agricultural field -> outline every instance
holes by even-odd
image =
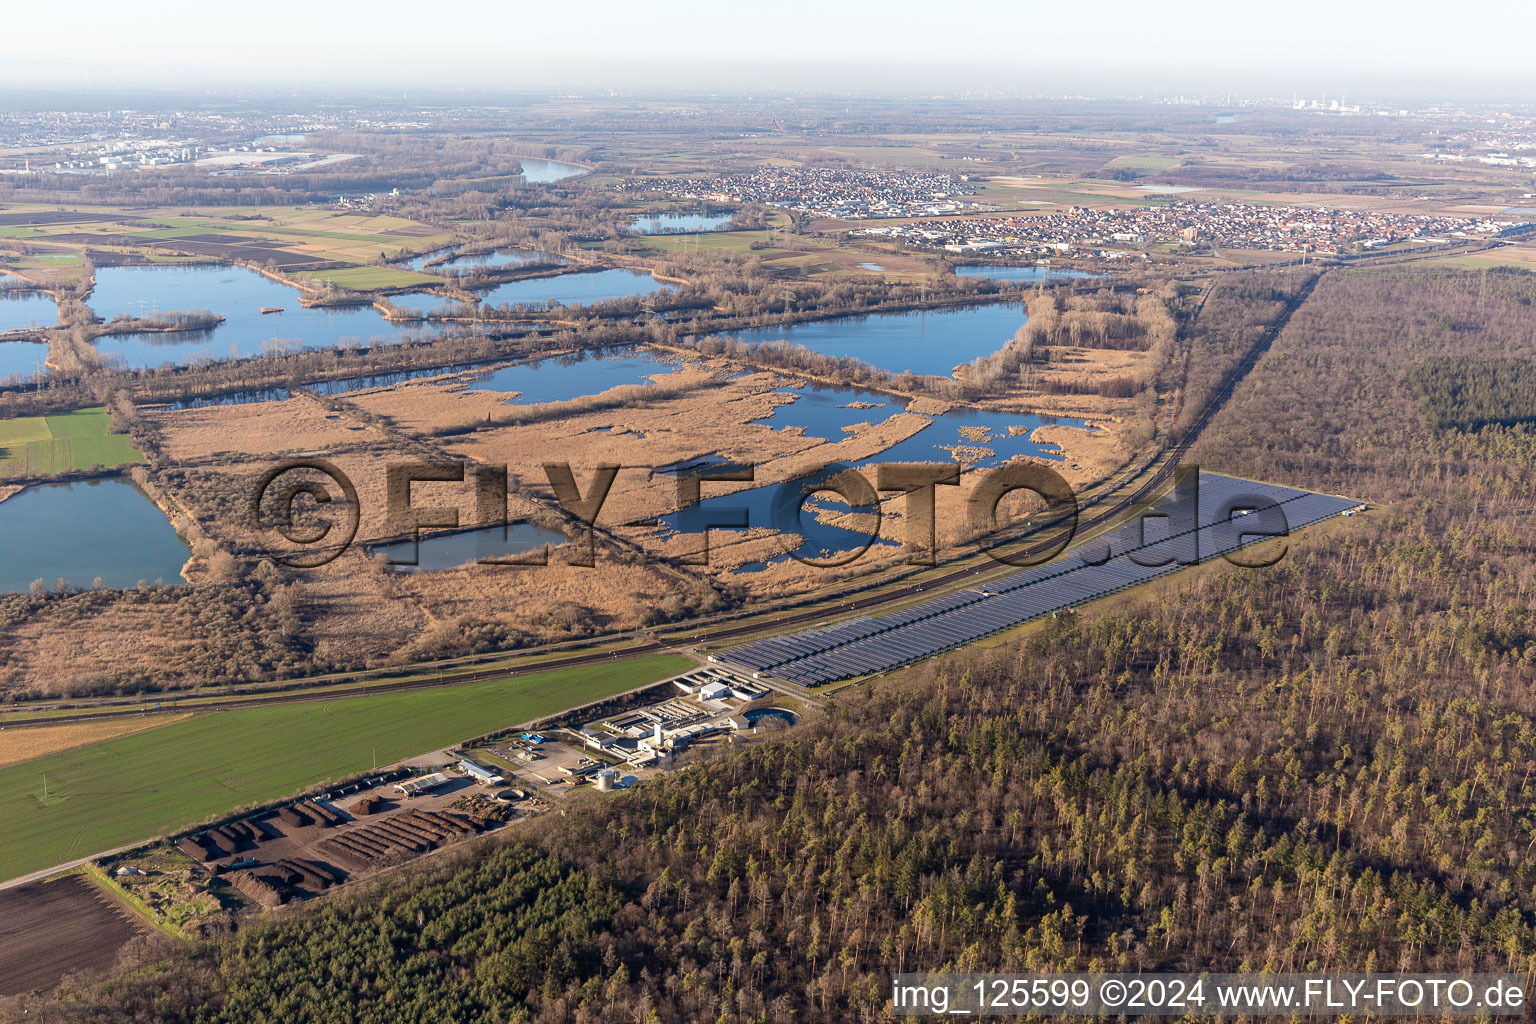
[[[1536,245],[1507,245],[1490,250],[1459,256],[1451,256],[1425,261],[1436,266],[1461,269],[1483,270],[1499,267],[1532,271],[1536,271]]]
[[[106,969],[112,965],[119,949],[146,926],[80,873],[56,880],[0,891],[0,997],[54,986],[69,972]]]
[[[190,715],[177,716],[156,716],[139,719],[122,719],[6,729],[0,743],[0,767],[23,762],[34,758],[179,722]]]
[[[1105,166],[1110,167],[1149,172],[1159,172],[1167,170],[1179,164],[1180,160],[1175,157],[1164,157],[1142,154],[1125,154],[1111,159]]]
[[[765,257],[781,255],[787,250],[772,248],[752,250],[754,245],[768,245],[772,240],[773,232],[767,229],[754,230],[645,235],[642,243],[646,249],[658,252],[688,254],[700,252],[742,254],[753,251]]]
[[[145,456],[135,448],[127,435],[109,433],[110,419],[104,408],[96,407],[40,417],[25,417],[0,421],[0,479],[14,479],[88,470],[95,466],[109,468],[130,464],[144,464]]]
[[[453,234],[399,217],[359,214],[318,207],[236,207],[205,211],[167,210],[162,212],[101,207],[88,210],[52,210],[18,207],[0,213],[0,256],[6,239],[47,246],[64,255],[90,250],[124,253],[151,259],[180,254],[252,264],[270,264],[289,270],[366,264],[382,255],[392,257],[404,251],[424,251],[450,244]],[[43,263],[33,268],[18,255],[13,268],[30,278],[40,273],[57,277],[71,269]],[[412,284],[436,278],[407,276],[392,283]],[[354,266],[365,274],[379,268]],[[351,284],[346,287],[384,287]]]
[[[887,164],[905,167],[937,168],[953,162],[935,150],[911,146],[839,146],[827,149],[830,153],[874,164]]]
[[[873,253],[867,249],[839,243],[831,238],[815,235],[783,235],[776,228],[747,230],[649,235],[636,239],[650,252],[677,256],[718,255],[734,256],[751,254],[761,259],[764,267],[801,276],[810,276],[835,273],[865,275],[874,271],[859,265],[873,261],[879,263],[884,273],[911,278],[932,274],[938,270],[933,260],[912,254]]]
[[[0,855],[0,878],[11,878],[104,850],[150,838],[245,806],[273,800],[306,788],[639,687],[685,670],[693,663],[681,656],[657,656],[596,668],[579,668],[529,674],[456,687],[200,714],[155,729],[40,757],[0,769],[0,820],[7,822],[8,836]]]

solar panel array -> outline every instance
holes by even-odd
[[[1201,472],[1193,475],[1107,538],[1081,543],[1051,561],[984,584],[936,597],[900,610],[753,641],[721,652],[720,659],[807,687],[892,669],[1050,614],[1175,572],[1194,561],[1205,561],[1266,540],[1266,535],[1242,535],[1243,529],[1272,533],[1300,528],[1359,506],[1356,500]]]

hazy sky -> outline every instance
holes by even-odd
[[[841,2],[837,0],[773,0],[767,3],[508,0],[435,3],[371,0],[367,4],[286,0],[241,4],[186,0],[79,0],[68,5],[12,4],[0,19],[0,80],[107,87],[240,80],[278,86],[345,82],[374,86],[580,86],[681,85],[791,88],[852,85],[932,87],[980,86],[1050,92],[1099,89],[1159,93],[1191,89],[1379,93],[1413,87],[1475,92],[1485,85],[1512,102],[1536,102],[1531,50],[1536,34],[1536,3],[1531,0],[1384,3],[1343,0],[1256,3],[1251,0],[1075,3],[996,0]]]

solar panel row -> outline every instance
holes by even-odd
[[[721,653],[722,659],[802,685],[814,686],[894,668],[1016,626],[1033,619],[1173,573],[1193,561],[1205,561],[1263,541],[1279,528],[1296,529],[1360,505],[1357,501],[1202,472],[1186,481],[1106,539],[1081,544],[1049,563],[1028,568],[983,586],[945,594],[897,611],[749,642]]]

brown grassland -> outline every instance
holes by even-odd
[[[0,746],[0,766],[15,764],[48,754],[162,726],[188,718],[189,714],[174,716],[158,716],[142,720],[118,720],[6,729],[3,742]]]

